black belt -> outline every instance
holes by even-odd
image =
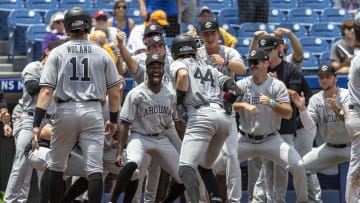
[[[327,143],[325,144],[331,147],[338,148],[344,148],[350,146],[350,143],[342,144],[335,144]]]
[[[349,106],[349,109],[354,109],[355,107],[355,105],[353,104],[349,104],[348,108]]]
[[[51,119],[55,116],[54,115],[50,114],[45,114],[45,119]],[[26,113],[30,116],[34,116],[35,114],[35,112],[29,111]]]
[[[248,137],[249,138],[255,140],[262,140],[268,137],[275,135],[275,133],[271,133],[266,135],[257,135],[249,134],[241,130],[240,129],[241,134]]]
[[[64,100],[58,99],[57,103],[66,103],[72,101],[74,101],[70,99]],[[96,99],[88,99],[90,100],[86,100],[86,102],[97,102],[100,100]]]
[[[149,134],[145,134],[134,131],[131,132],[135,133],[146,136],[153,137],[157,137],[161,134],[159,133]]]
[[[200,109],[202,107],[209,107],[210,105],[210,103],[202,103],[204,104],[199,104],[194,106],[195,109]],[[214,103],[220,106],[222,108],[224,108],[222,104],[216,103]]]

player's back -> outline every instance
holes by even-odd
[[[189,76],[189,90],[185,99],[185,105],[196,106],[194,105],[202,104],[208,102],[221,103],[220,96],[221,92],[220,85],[220,80],[222,80],[222,77],[226,77],[216,70],[216,68],[206,64],[204,61],[191,58],[184,59],[178,59],[177,61],[173,62],[172,67],[173,71],[179,68],[187,67],[188,72]]]
[[[117,84],[119,80],[118,74],[114,63],[108,53],[99,46],[86,40],[72,40],[67,42],[55,49],[50,53],[49,58],[45,64],[44,77],[42,75],[41,82],[43,84],[56,87],[55,92],[55,98],[64,100],[71,99],[75,101],[84,101],[94,99],[101,99],[105,98],[107,89],[108,88]]]

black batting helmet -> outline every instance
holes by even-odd
[[[186,34],[182,34],[178,35],[173,39],[171,47],[171,51],[172,55],[175,60],[180,56],[186,54],[193,54],[195,57],[196,53],[197,47],[195,39],[190,35]]]
[[[74,7],[67,10],[64,17],[64,23],[65,31],[68,32],[73,32],[79,30],[79,31],[83,31],[87,33],[89,33],[91,29],[92,25],[92,21],[91,17],[89,13],[86,9],[79,7]]]

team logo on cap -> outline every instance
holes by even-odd
[[[265,46],[266,42],[266,41],[267,40],[263,39],[259,42],[260,46]]]
[[[154,36],[153,40],[156,41],[160,41],[160,36]]]
[[[323,71],[326,71],[328,68],[329,67],[325,65],[321,67],[322,72]]]
[[[158,54],[154,54],[153,56],[152,54],[152,59],[156,60],[159,59],[159,55]]]
[[[149,29],[152,30],[156,30],[156,25],[150,25]]]
[[[205,25],[205,26],[207,29],[211,28],[212,24],[211,22],[207,22]]]
[[[250,56],[255,56],[257,52],[254,50],[250,53]]]

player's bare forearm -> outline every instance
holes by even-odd
[[[273,109],[274,112],[279,116],[284,119],[290,119],[292,116],[292,108],[290,104],[291,103],[275,103],[272,109]]]
[[[119,110],[121,98],[119,89],[120,87],[120,85],[117,85],[112,87],[107,90],[107,93],[109,97],[109,111],[112,112],[118,112]]]
[[[186,128],[186,124],[185,124],[179,120],[180,121],[175,121],[175,128],[177,132],[177,133],[181,140],[183,140],[183,139],[185,132]]]
[[[128,137],[128,136],[130,125],[131,124],[125,121],[122,121],[121,125],[120,126],[120,130],[118,140],[118,154],[122,152],[125,148]]]
[[[247,109],[246,108],[249,104],[250,103],[242,102],[234,102],[233,105],[234,111],[237,112],[238,112],[243,109]]]
[[[39,94],[36,105],[36,107],[46,110],[47,110],[48,107],[52,99],[52,97],[54,89],[50,87],[42,87]]]
[[[244,63],[241,61],[232,61],[230,60],[227,66],[227,68],[231,70],[233,72],[238,75],[245,75],[246,73],[246,69]]]
[[[183,91],[187,91],[189,86],[188,73],[188,71],[184,68],[185,69],[181,69],[177,71],[176,82],[176,89],[179,90]]]

